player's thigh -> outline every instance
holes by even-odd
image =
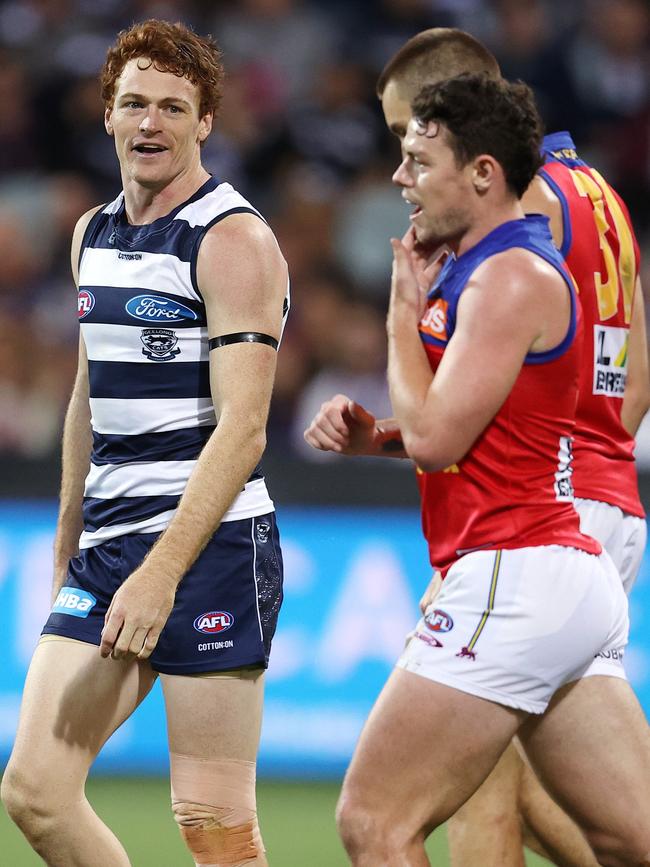
[[[253,762],[256,758],[261,726],[264,685],[264,671],[260,666],[232,671],[198,675],[160,675],[166,706],[170,752],[178,754],[210,759],[233,758]]]
[[[520,729],[520,739],[546,788],[586,831],[608,829],[622,836],[636,828],[646,827],[650,813],[650,730],[641,708],[629,684],[623,678],[595,676],[582,679],[558,691],[547,711],[541,718],[530,718]]]
[[[83,785],[88,768],[106,740],[133,711],[150,690],[156,676],[146,662],[102,659],[97,646],[72,639],[49,636],[42,639],[35,651],[26,680],[16,739],[8,770],[39,781],[41,787],[53,786],[59,795],[66,786],[77,788]]]
[[[443,822],[477,789],[493,768],[526,714],[397,668],[391,675],[376,703],[362,732],[344,783],[341,801],[342,810],[349,803],[356,804],[376,815],[401,816],[416,828],[425,828]],[[402,809],[407,802],[409,811]]]

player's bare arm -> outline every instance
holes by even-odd
[[[478,267],[459,301],[456,328],[434,379],[416,328],[422,313],[422,301],[408,250],[401,241],[393,240],[394,260],[388,327],[389,349],[388,376],[392,402],[407,452],[424,471],[435,472],[461,460],[507,398],[528,352],[541,351],[560,344],[569,326],[570,302],[565,283],[553,269],[537,257],[516,249],[494,256]]]
[[[149,657],[173,606],[176,588],[220,523],[222,517],[260,459],[265,446],[265,429],[276,364],[276,350],[270,344],[237,342],[212,350],[210,361],[211,392],[219,425],[203,450],[171,522],[145,560],[116,593],[107,615],[101,646],[101,655]],[[197,265],[198,282],[206,307],[210,337],[252,330],[279,339],[287,284],[287,267],[270,230],[262,220],[249,214],[232,215],[212,228],[202,242]]]
[[[54,576],[52,592],[53,601],[65,581],[69,559],[78,553],[79,536],[83,528],[82,505],[85,479],[88,472],[92,442],[89,402],[88,365],[84,342],[80,336],[78,366],[75,381],[65,419],[62,444],[62,473],[59,512],[54,547]],[[82,239],[90,220],[99,208],[97,207],[84,214],[77,223],[73,236],[71,250],[71,265],[75,286],[78,286],[78,261]]]
[[[635,436],[640,425],[646,413],[650,407],[650,368],[648,356],[648,345],[646,327],[644,298],[640,278],[637,278],[634,297],[632,315],[630,325],[628,351],[628,366],[626,383],[621,415],[622,423],[630,435]]]

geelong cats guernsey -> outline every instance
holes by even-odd
[[[636,279],[639,272],[639,250],[627,209],[621,199],[596,170],[579,159],[569,133],[562,132],[545,137],[543,145],[545,163],[540,173],[558,197],[562,206],[564,232],[562,254],[578,286],[585,324],[583,358],[574,437],[574,484],[576,496],[608,503],[639,517],[645,517],[639,496],[634,454],[634,440],[621,424],[621,412],[627,373],[627,351]]]
[[[86,479],[83,506],[84,527],[79,546],[85,549],[124,534],[162,532],[171,520],[201,450],[217,425],[210,389],[206,309],[195,278],[199,246],[207,230],[230,214],[245,212],[261,215],[229,185],[210,178],[193,196],[170,213],[148,225],[130,225],[126,218],[123,194],[92,217],[82,242],[79,267],[79,320],[87,352],[93,441],[90,470]],[[232,521],[268,513],[274,509],[258,466],[222,519]]]
[[[450,255],[429,295],[428,304],[418,329],[434,375],[454,331],[458,301],[472,273],[489,257],[514,247],[529,250],[551,264],[565,280],[571,299],[570,325],[563,341],[550,351],[528,354],[512,389],[495,416],[458,464],[436,473],[417,472],[421,496],[423,525],[432,565],[445,572],[454,561],[472,551],[558,544],[600,554],[600,544],[580,532],[578,515],[573,507],[571,444],[577,396],[581,341],[575,337],[581,326],[574,287],[557,250],[553,247],[547,218],[537,215],[502,224],[457,259]],[[498,284],[484,288],[488,292],[499,292]]]

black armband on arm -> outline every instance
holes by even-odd
[[[263,343],[268,345],[277,350],[278,346],[278,340],[271,336],[264,333],[256,332],[238,332],[210,338],[209,343],[209,350],[236,343]]]

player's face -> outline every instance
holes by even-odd
[[[113,136],[124,182],[133,181],[145,187],[157,189],[163,188],[175,178],[200,164],[200,144],[211,131],[212,115],[199,116],[199,89],[186,78],[157,70],[147,59],[137,58],[128,61],[116,83],[113,107],[105,111],[106,131]]]
[[[425,245],[447,243],[452,245],[467,229],[470,223],[469,204],[472,200],[473,187],[471,182],[472,170],[471,165],[459,169],[453,152],[447,143],[444,128],[432,121],[425,128],[412,118],[408,123],[402,146],[402,162],[392,177],[394,182],[402,188],[402,197],[415,207],[410,216],[418,242]]]
[[[391,78],[386,85],[382,94],[381,101],[383,111],[386,124],[392,133],[398,137],[401,143],[403,141],[411,115],[411,110],[409,102],[401,93],[395,80]]]

